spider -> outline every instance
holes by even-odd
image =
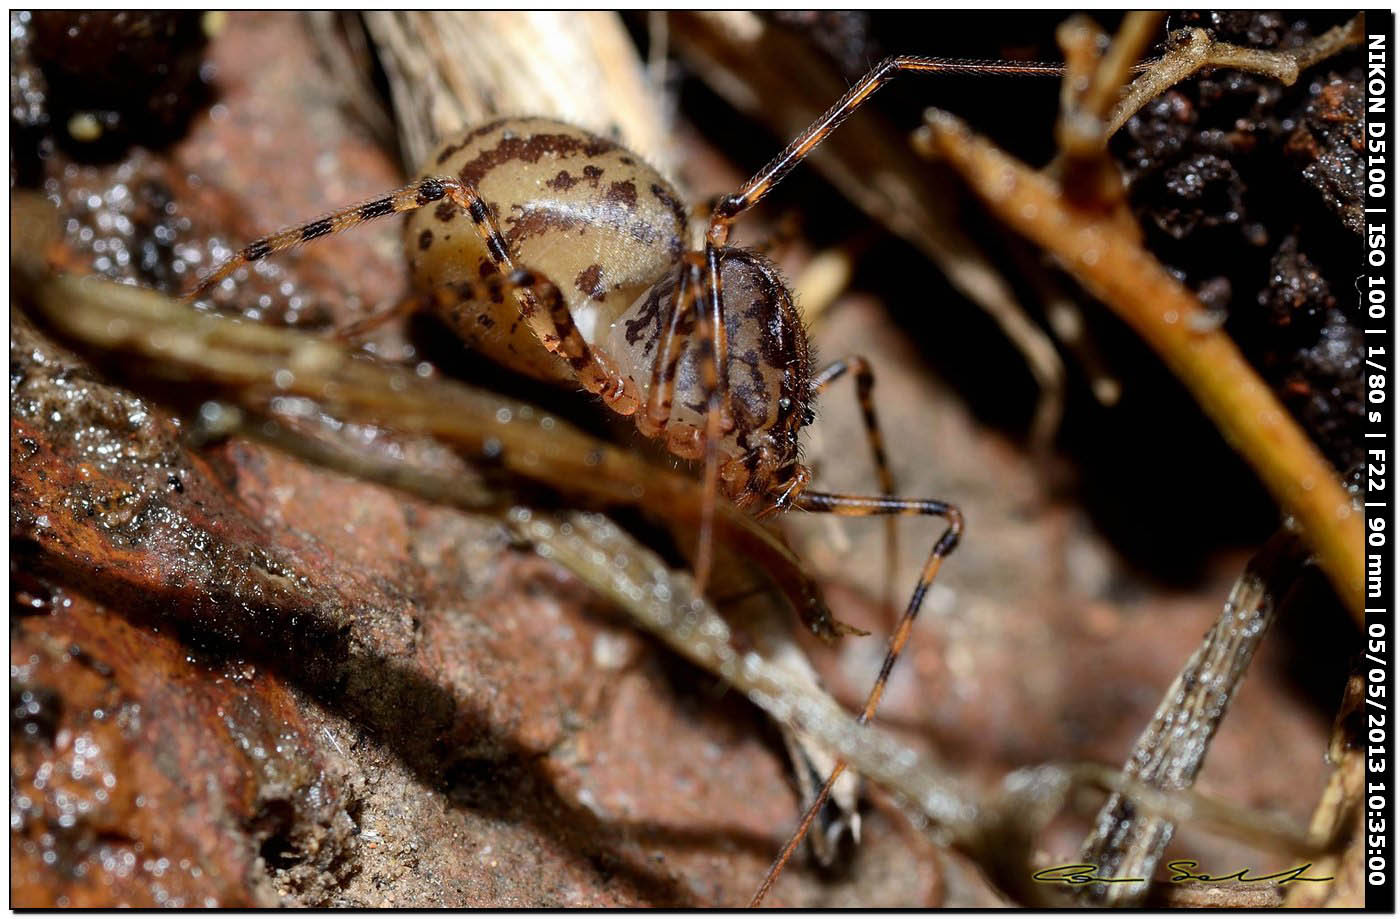
[[[465,130],[435,151],[417,180],[394,192],[254,240],[199,281],[184,297],[193,300],[249,263],[378,218],[409,211],[405,240],[416,296],[407,302],[434,311],[474,348],[501,365],[543,380],[581,385],[680,458],[703,461],[704,502],[694,566],[697,585],[702,591],[710,575],[715,502],[720,495],[761,518],[787,508],[849,516],[929,515],[946,520],[891,636],[884,661],[860,717],[872,717],[932,581],[964,531],[959,508],[943,500],[896,497],[873,404],[874,373],[868,361],[853,355],[814,373],[813,355],[789,289],[773,264],[755,251],[729,245],[731,227],[878,89],[900,73],[1060,74],[1059,65],[967,61],[897,55],[881,62],[737,191],[718,200],[705,226],[692,226],[681,198],[661,175],[624,147],[570,125],[541,118],[507,118]],[[813,402],[833,381],[852,375],[882,495],[864,496],[814,491],[811,471],[800,462],[799,430],[814,421]],[[846,764],[840,760],[754,898],[757,904],[808,830]]]

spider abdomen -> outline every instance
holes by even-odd
[[[444,144],[423,166],[422,176],[456,176],[476,190],[500,229],[511,261],[549,278],[561,291],[578,330],[590,345],[604,336],[616,319],[677,263],[687,244],[687,213],[678,195],[662,176],[633,153],[611,141],[558,121],[531,118],[501,120],[472,129]],[[462,209],[446,201],[410,214],[405,239],[415,286],[426,292],[482,278],[497,271],[482,238]],[[469,343],[494,361],[537,377],[560,381],[572,380],[569,366],[539,345],[511,298],[464,301],[447,317]]]
[[[710,308],[698,283],[676,326],[682,341],[676,362],[663,375],[675,382],[665,419],[652,419],[645,407],[658,389],[658,354],[677,304],[677,288],[689,239],[686,207],[669,183],[636,155],[613,142],[558,121],[533,119],[504,119],[471,130],[443,145],[424,166],[419,179],[454,177],[474,191],[490,220],[446,198],[411,213],[405,231],[414,285],[423,293],[453,292],[436,298],[440,313],[470,345],[492,361],[545,380],[574,384],[577,371],[560,351],[562,339],[522,315],[522,304],[500,286],[480,282],[502,270],[480,225],[494,222],[509,263],[557,286],[576,331],[608,371],[599,393],[613,410],[634,416],[644,434],[663,439],[671,452],[688,459],[703,456],[707,400],[699,315]],[[796,460],[798,429],[806,416],[811,376],[806,337],[786,287],[771,264],[755,253],[725,246],[720,255],[727,348],[728,427],[717,445],[726,462],[723,487],[736,500],[769,486],[774,472]]]

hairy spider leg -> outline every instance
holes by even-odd
[[[862,356],[852,355],[831,363],[814,376],[810,384],[813,397],[821,395],[832,383],[850,373],[854,380],[862,419],[876,472],[884,497],[893,498],[894,483],[873,401],[874,375],[869,362]],[[897,621],[892,600],[892,591],[898,553],[896,516],[882,514],[885,525],[885,575],[883,582],[882,607],[889,611],[888,627],[893,634]],[[799,466],[792,479],[780,486],[775,504],[757,516],[761,518],[792,505],[796,496],[810,484],[810,472],[805,466]],[[790,844],[794,850],[806,836],[813,822],[820,812],[824,801],[814,797],[809,799],[810,819],[804,821],[792,838]],[[824,793],[828,797],[841,773],[837,771],[831,776]],[[859,630],[851,629],[855,634],[868,634]]]
[[[699,309],[701,390],[706,396],[706,449],[702,481],[703,493],[702,516],[696,560],[696,576],[698,589],[703,590],[708,576],[713,551],[712,542],[714,503],[717,498],[719,473],[718,446],[720,437],[734,429],[732,414],[728,409],[728,354],[727,331],[723,308],[722,283],[718,267],[718,248],[706,246],[704,275],[704,291],[707,295],[706,302]]]
[[[862,497],[807,491],[797,495],[792,504],[801,509],[844,516],[901,515],[926,515],[943,517],[948,525],[932,548],[907,606],[894,630],[880,671],[858,719],[858,724],[865,724],[872,718],[882,697],[894,665],[912,633],[912,627],[926,595],[944,560],[955,548],[963,531],[962,513],[954,506],[943,501],[881,497]],[[807,809],[792,836],[772,864],[767,875],[751,899],[750,908],[759,906],[805,836],[815,818],[827,800],[836,781],[846,768],[846,762],[839,758],[831,774]]]
[[[666,306],[665,330],[653,359],[649,380],[645,416],[651,428],[659,432],[668,423],[673,403],[676,378],[687,334],[681,327],[698,307],[705,284],[698,253],[685,253],[682,259],[677,285]],[[697,590],[704,591],[713,561],[713,535],[715,504],[718,499],[718,441],[724,432],[707,409],[706,445],[701,514],[694,568]],[[700,383],[708,405],[713,402],[720,388],[716,380],[714,363],[710,358],[715,336],[711,318],[701,313],[694,317],[696,321],[695,331],[702,351]]]
[[[582,338],[559,288],[548,278],[512,261],[507,244],[486,204],[469,184],[451,176],[426,177],[379,198],[333,212],[308,223],[290,227],[253,241],[210,273],[184,295],[184,300],[193,300],[243,266],[322,237],[349,230],[371,220],[413,210],[444,199],[465,211],[484,243],[489,258],[505,279],[480,281],[490,291],[514,293],[522,316],[544,346],[568,362],[583,387],[612,404],[622,396],[624,379]],[[421,302],[421,298],[410,298],[383,314],[367,317],[351,328],[357,334]],[[452,296],[469,297],[468,285],[456,284],[433,294],[429,300],[441,310],[449,311],[456,302],[448,302]]]
[[[683,259],[676,288],[666,306],[665,330],[653,359],[648,385],[648,395],[644,414],[653,429],[658,432],[668,424],[673,403],[675,383],[686,334],[682,329],[682,325],[695,306],[702,280],[698,272],[698,266],[687,252]]]
[[[377,198],[331,212],[310,222],[286,228],[253,241],[215,268],[182,297],[186,300],[194,299],[247,264],[258,262],[272,254],[299,246],[317,239],[349,230],[371,220],[417,209],[446,198],[456,204],[469,214],[477,231],[482,237],[491,258],[506,270],[513,269],[505,242],[495,225],[484,202],[469,185],[452,177],[428,177]]]
[[[724,399],[727,393],[727,331],[724,320],[722,290],[719,296],[707,296],[720,284],[717,265],[706,265],[703,252],[687,252],[682,255],[677,286],[666,307],[665,330],[652,363],[645,414],[649,426],[658,432],[667,424],[673,404],[676,378],[685,339],[692,333],[699,348],[700,389],[706,405],[704,462],[702,476],[702,501],[694,568],[697,590],[704,592],[713,562],[713,540],[715,507],[719,494],[719,443],[721,438],[734,430],[735,423],[731,412],[725,410]],[[688,332],[681,326],[693,315],[695,322],[693,333]]]
[[[848,356],[827,366],[812,379],[811,388],[814,396],[822,394],[830,384],[849,373],[853,376],[861,415],[882,495],[889,498],[894,496],[894,484],[873,400],[874,374],[869,362],[862,356]],[[898,556],[898,544],[896,519],[887,515],[884,519],[886,567],[882,597],[882,606],[889,611],[889,627],[893,628],[895,621],[891,590]]]
[[[463,303],[479,299],[482,293],[492,299],[518,294],[522,315],[543,345],[568,363],[577,381],[588,391],[611,405],[623,395],[624,379],[598,351],[590,347],[577,327],[562,291],[552,280],[526,266],[520,266],[503,276],[491,275],[472,281],[452,282],[434,290],[431,295],[432,305],[441,313],[449,315]]]
[[[707,246],[719,247],[727,244],[730,228],[735,218],[755,205],[823,140],[846,120],[879,89],[900,73],[911,72],[995,75],[1063,75],[1064,67],[1057,64],[1022,62],[974,61],[922,56],[890,56],[877,65],[855,84],[827,111],[741,187],[739,191],[722,199],[714,208],[707,233]]]

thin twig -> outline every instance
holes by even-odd
[[[1334,721],[1327,759],[1335,768],[1313,814],[1309,831],[1316,836],[1349,837],[1346,850],[1322,855],[1316,863],[1317,874],[1337,876],[1335,881],[1322,889],[1318,885],[1294,886],[1288,890],[1285,905],[1291,907],[1316,908],[1330,906],[1352,906],[1365,901],[1367,887],[1364,875],[1368,835],[1363,831],[1367,812],[1363,804],[1368,791],[1367,761],[1369,748],[1361,736],[1366,722],[1360,713],[1367,703],[1367,682],[1360,672],[1371,665],[1357,660]]]
[[[1364,32],[1364,18],[1359,14],[1344,25],[1335,27],[1300,47],[1285,50],[1271,51],[1242,47],[1212,40],[1204,30],[1194,29],[1183,46],[1167,53],[1156,65],[1145,72],[1130,85],[1108,118],[1107,136],[1111,136],[1151,99],[1200,70],[1214,68],[1230,68],[1269,76],[1286,85],[1292,85],[1302,71],[1350,46],[1361,43]]]

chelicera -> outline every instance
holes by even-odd
[[[439,147],[416,181],[390,194],[257,239],[206,276],[186,296],[193,299],[244,266],[280,251],[393,214],[410,212],[405,238],[417,303],[436,312],[474,348],[500,364],[541,379],[581,385],[679,457],[703,461],[705,498],[694,566],[702,589],[711,567],[713,508],[718,494],[760,516],[789,507],[848,516],[931,515],[946,521],[890,640],[886,658],[860,718],[870,719],[935,574],[963,533],[959,509],[942,500],[895,497],[873,403],[873,373],[867,361],[851,356],[815,373],[807,336],[785,281],[762,254],[728,244],[732,226],[881,86],[900,72],[1059,73],[1059,67],[903,56],[883,61],[742,187],[718,202],[705,226],[694,225],[671,184],[627,148],[569,125],[545,119],[504,119],[467,130]],[[861,496],[813,491],[810,470],[800,462],[800,429],[813,421],[813,402],[832,382],[852,375],[883,495]],[[822,806],[844,764],[839,763],[755,899],[759,900]]]

